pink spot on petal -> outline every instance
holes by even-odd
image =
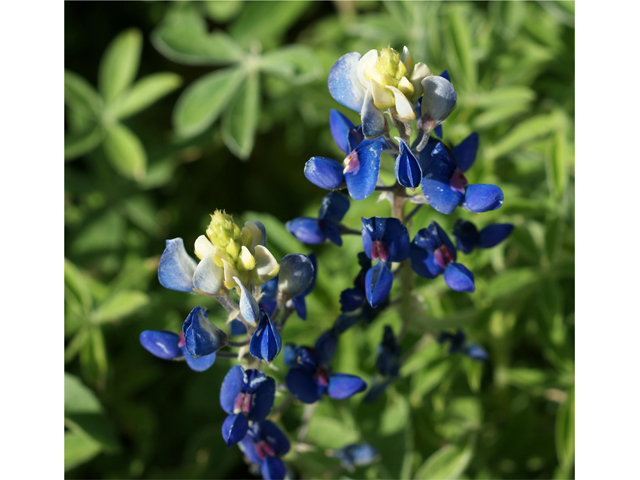
[[[355,173],[359,170],[360,164],[357,152],[354,149],[345,159],[343,162],[344,167],[343,174],[351,173]]]
[[[329,383],[329,376],[330,376],[329,372],[325,367],[321,366],[319,366],[314,374],[314,378],[318,384],[327,387]]]
[[[240,392],[236,398],[234,402],[234,413],[243,413],[247,414],[251,411],[252,396],[251,394],[247,394]]]
[[[182,331],[180,331],[179,334],[180,339],[178,345],[179,348],[184,347],[186,342],[185,341]]]
[[[453,175],[450,180],[450,185],[451,189],[459,192],[464,194],[466,186],[469,184],[466,178],[459,168],[456,168]]]
[[[434,253],[435,259],[439,266],[444,269],[450,263],[454,261],[453,255],[451,253],[445,245],[442,246],[435,250]]]
[[[384,261],[387,261],[389,253],[387,246],[381,241],[373,241],[371,249],[371,256],[373,260],[377,260],[379,258]]]
[[[267,456],[276,456],[275,451],[271,445],[263,440],[261,440],[255,443],[255,449],[258,456],[262,461]]]

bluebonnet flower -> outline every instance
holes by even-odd
[[[253,334],[249,346],[250,354],[256,358],[270,362],[280,353],[282,346],[281,336],[278,330],[271,320],[269,315],[262,307],[260,310],[260,319],[257,328]]]
[[[186,351],[195,357],[199,357],[209,355],[227,344],[227,337],[225,333],[208,320],[206,308],[198,306],[193,309],[189,314],[183,324],[182,333],[185,340],[185,345]]]
[[[399,153],[396,158],[395,169],[395,175],[398,182],[401,185],[405,187],[415,189],[421,184],[422,176],[422,168],[418,159],[413,153],[408,145],[399,137],[395,137],[399,142]]]
[[[235,336],[236,335],[244,335],[248,332],[247,331],[246,327],[240,320],[234,319],[229,322],[230,334]]]
[[[328,78],[329,91],[334,99],[344,106],[353,110],[360,114],[365,138],[374,138],[388,131],[388,126],[382,111],[387,110],[399,121],[407,122],[416,118],[412,102],[424,94],[432,97],[433,92],[424,86],[424,82],[431,74],[429,68],[421,62],[414,65],[413,58],[405,46],[401,55],[388,46],[379,53],[374,49],[362,56],[357,52],[352,52],[343,56],[333,65]]]
[[[246,222],[242,229],[236,225],[231,216],[217,210],[211,217],[211,221],[205,235],[201,235],[195,242],[195,254],[201,260],[198,264],[187,254],[182,238],[177,238],[166,241],[166,247],[161,257],[158,267],[159,282],[166,288],[189,293],[196,293],[210,296],[225,295],[228,290],[237,286],[234,277],[239,277],[245,285],[255,284],[259,285],[278,274],[278,263],[266,246],[266,234],[264,226],[259,222]]]
[[[254,422],[264,420],[270,412],[274,402],[275,394],[275,380],[256,369],[245,370],[238,364],[229,370],[222,383],[220,394],[220,404],[222,408],[228,415],[222,426],[222,435],[228,446],[237,443],[245,437],[249,427],[248,421]]]
[[[450,341],[449,354],[461,353],[473,359],[480,361],[484,361],[488,359],[488,354],[481,346],[476,343],[470,343],[466,341],[466,336],[460,328],[454,334],[447,332],[441,332],[438,337],[438,343],[443,344]]]
[[[377,183],[380,167],[380,156],[387,143],[383,138],[368,140],[359,135],[359,127],[355,127],[348,118],[332,109],[330,120],[331,130],[337,146],[348,148],[347,155],[342,164],[335,160],[325,157],[316,156],[306,162],[304,172],[307,179],[313,184],[322,188],[331,190],[341,188],[346,184],[349,195],[356,200],[362,200],[373,192]]]
[[[262,475],[265,480],[283,480],[286,475],[286,468],[280,457],[286,454],[290,449],[290,443],[282,431],[272,422],[268,420],[261,420],[263,421],[254,422],[250,425],[246,435],[238,444],[241,450],[248,460],[259,469]]]
[[[371,259],[363,252],[358,253],[358,262],[361,268],[353,283],[354,283],[354,287],[342,291],[340,296],[341,310],[343,312],[350,312],[355,310],[362,306],[366,299],[365,288],[365,279],[367,271],[371,268],[372,264]]]
[[[409,256],[410,248],[410,241],[407,229],[399,219],[392,218],[373,217],[369,219],[362,217],[362,234],[364,253],[372,260],[378,260],[375,266],[368,270],[365,277],[365,294],[368,302],[375,309],[388,295],[391,289],[393,281],[393,275],[388,265],[392,262],[401,262]]]
[[[304,403],[313,403],[319,400],[322,395],[326,393],[332,398],[340,400],[348,398],[366,389],[366,382],[354,375],[342,374],[332,374],[326,365],[335,351],[335,341],[337,341],[337,335],[329,335],[321,337],[322,341],[317,341],[314,348],[289,344],[285,345],[284,360],[286,365],[290,367],[285,379],[288,389],[295,398]]]
[[[456,244],[459,250],[466,254],[470,253],[475,249],[480,249],[491,248],[499,244],[509,236],[515,226],[511,224],[498,224],[488,225],[479,231],[475,225],[471,222],[460,219],[458,219],[454,225],[453,234],[456,240]]]
[[[300,217],[294,219],[286,223],[285,226],[290,233],[297,239],[306,244],[320,244],[328,240],[339,246],[342,245],[340,222],[349,208],[350,204],[348,198],[336,191],[332,191],[324,197],[318,214],[318,218]]]
[[[479,138],[477,132],[473,132],[456,146],[450,147],[442,141],[435,138],[429,138],[426,147],[420,153],[418,158],[424,172],[431,160],[431,155],[436,146],[440,143],[449,155],[457,167],[463,173],[467,172],[476,160],[479,143]]]
[[[436,222],[432,222],[429,226],[418,231],[411,244],[410,251],[410,261],[412,269],[420,276],[432,279],[443,273],[445,282],[452,290],[470,292],[475,292],[474,276],[464,265],[456,263],[457,253],[448,236]]]
[[[447,104],[451,107],[448,112],[447,116],[451,113],[457,101],[457,96],[453,87],[449,87],[447,83],[443,82],[444,89],[443,87],[444,98],[440,101],[446,106]],[[441,138],[443,137],[442,122],[446,117],[437,122],[433,122],[437,124],[432,130],[434,134]],[[415,108],[416,116],[421,119],[422,116],[422,102],[425,97],[421,97],[416,103]],[[447,70],[445,70],[438,76],[445,79],[450,85],[450,78]],[[430,104],[432,109],[434,104],[433,100]],[[433,117],[433,114],[429,116]]]
[[[425,198],[434,209],[443,214],[451,214],[458,205],[468,210],[478,213],[498,209],[503,203],[503,194],[501,189],[495,185],[481,184],[470,185],[462,171],[453,160],[442,143],[438,143],[432,151],[430,159],[423,171],[422,188]]]
[[[147,330],[140,334],[139,341],[144,348],[156,357],[166,360],[181,360],[183,357],[189,367],[194,371],[201,372],[210,368],[216,360],[216,352],[203,356],[195,357],[186,351],[184,338],[181,331],[179,335],[172,332],[166,331]]]
[[[378,450],[368,443],[363,443],[359,444],[351,444],[343,447],[337,450],[327,450],[326,455],[339,459],[343,467],[352,472],[354,471],[356,466],[367,466],[380,459],[380,456]]]
[[[385,325],[382,342],[378,346],[378,355],[376,361],[376,367],[378,372],[382,378],[380,380],[376,379],[365,397],[365,401],[371,402],[375,400],[386,388],[391,381],[399,376],[399,371],[400,365],[399,361],[401,352],[401,348],[397,343],[393,331],[390,326]]]

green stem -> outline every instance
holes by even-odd
[[[410,260],[406,259],[402,263],[399,269],[399,279],[401,287],[401,293],[400,302],[398,307],[400,316],[403,322],[402,332],[406,331],[409,320],[412,313],[411,308],[412,301],[413,281],[413,273],[409,264]],[[398,219],[404,223],[409,219],[405,217],[404,208],[406,197],[405,189],[400,185],[396,183],[392,207],[392,213],[393,217]]]

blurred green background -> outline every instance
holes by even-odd
[[[405,353],[430,330],[462,326],[470,340],[484,345],[491,357],[484,365],[448,352],[429,340],[401,369],[401,379],[373,404],[362,403],[362,395],[340,402],[326,398],[314,412],[306,440],[315,450],[293,449],[284,459],[299,478],[573,478],[574,435],[574,2],[65,2],[65,466],[67,478],[251,478],[238,448],[227,449],[219,432],[225,415],[218,403],[220,383],[232,362],[222,358],[206,373],[191,372],[183,363],[163,362],[139,347],[138,334],[145,329],[179,330],[187,313],[196,305],[207,306],[215,323],[222,327],[226,315],[212,300],[163,289],[157,282],[156,267],[166,238],[183,237],[188,247],[203,232],[213,209],[225,209],[239,220],[260,219],[267,227],[269,249],[276,255],[316,252],[320,261],[317,287],[308,298],[309,320],[290,319],[282,340],[309,345],[339,314],[339,294],[357,274],[358,237],[345,237],[345,246],[304,246],[287,233],[282,223],[300,215],[316,216],[324,192],[305,181],[302,166],[313,155],[342,158],[328,131],[329,110],[335,107],[356,122],[358,117],[333,101],[325,85],[329,68],[342,53],[408,45],[416,61],[424,61],[435,74],[447,68],[458,93],[458,106],[444,125],[444,141],[455,145],[473,131],[480,133],[480,151],[468,180],[501,185],[506,197],[502,209],[478,216],[460,210],[451,218],[424,207],[414,218],[412,234],[435,219],[449,232],[458,215],[479,225],[509,221],[517,226],[510,238],[498,247],[461,258],[475,274],[477,291],[472,295],[453,292],[441,280],[417,279],[416,291],[424,300],[402,342]],[[370,380],[375,372],[376,347],[386,323],[400,331],[398,314],[390,309],[368,327],[357,325],[343,336],[332,368]],[[323,451],[366,440],[381,451],[381,461],[350,474]],[[389,206],[373,197],[353,204],[343,223],[359,229],[359,216],[390,215]],[[291,405],[279,422],[294,441],[298,434],[303,406]],[[286,371],[279,356],[270,374],[282,383]],[[382,162],[383,180],[393,178],[393,160],[386,156]]]

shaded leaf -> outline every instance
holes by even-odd
[[[559,407],[556,419],[556,430],[555,439],[558,458],[562,468],[567,470],[574,464],[575,444],[575,389],[571,388],[567,393],[567,399]]]
[[[88,82],[78,75],[65,69],[64,75],[65,99],[65,103],[75,110],[81,112],[85,115],[92,116],[98,116],[103,108],[103,101],[95,90]]]
[[[69,470],[88,461],[97,455],[101,450],[100,444],[81,434],[73,432],[65,432],[64,439],[64,461],[65,471]]]
[[[116,123],[109,126],[107,130],[107,134],[104,143],[104,150],[107,158],[113,167],[123,176],[130,179],[141,180],[145,177],[147,159],[145,150],[140,140],[132,131],[122,124]]]
[[[206,1],[202,3],[209,17],[219,22],[225,22],[235,17],[243,9],[243,2],[239,0],[232,1]]]
[[[471,460],[473,453],[472,445],[469,443],[463,446],[446,445],[435,452],[423,463],[414,476],[415,479],[434,480],[452,480],[456,479],[465,471]]]
[[[122,119],[139,112],[151,105],[164,96],[181,86],[182,80],[178,74],[167,72],[150,75],[140,80],[127,92],[123,96],[123,100],[119,102],[116,108],[115,113],[118,118]]]
[[[65,413],[65,425],[74,431],[81,432],[92,440],[100,444],[101,447],[108,451],[116,451],[119,447],[118,441],[114,427],[103,414],[93,413]]]
[[[69,134],[65,135],[64,142],[65,142],[64,151],[64,156],[65,160],[71,160],[76,158],[95,149],[101,142],[105,136],[104,129],[96,124],[94,127],[82,132]]]
[[[100,323],[110,322],[132,314],[149,303],[149,296],[143,292],[134,290],[122,290],[115,293],[111,296],[96,309],[95,320]]]
[[[92,298],[90,290],[85,277],[75,265],[69,260],[65,259],[64,276],[65,284],[74,295],[82,307],[87,311],[92,307]]]
[[[260,87],[258,73],[252,72],[247,78],[240,90],[225,113],[223,118],[222,129],[223,138],[227,146],[232,153],[242,160],[247,160],[253,149],[260,108],[260,102],[259,93]]]
[[[101,60],[99,69],[98,80],[99,89],[106,103],[110,104],[131,84],[135,77],[138,70],[142,46],[142,36],[139,30],[135,29],[129,29],[119,34],[108,46]]]
[[[92,390],[85,386],[78,377],[69,373],[65,372],[64,377],[64,404],[65,414],[70,413],[101,413],[102,408],[98,399],[95,395]]]
[[[323,72],[322,67],[313,50],[306,46],[302,45],[289,45],[267,53],[261,58],[261,67],[264,72],[275,74],[293,82],[296,85],[312,81],[319,77]]]

